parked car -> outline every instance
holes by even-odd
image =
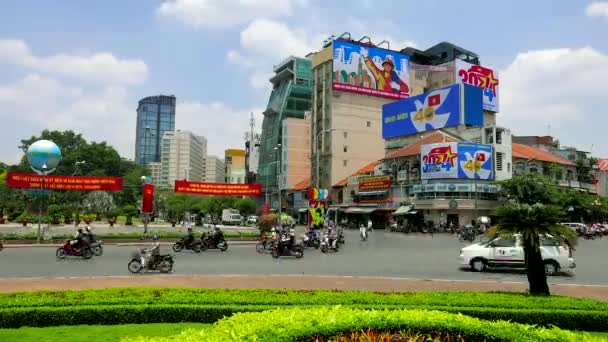
[[[498,268],[525,269],[525,265],[524,252],[520,235],[515,235],[510,238],[498,238],[470,245],[461,249],[460,254],[460,262],[462,267],[467,267],[476,272],[481,272],[489,268]],[[576,266],[573,252],[567,245],[563,244],[557,239],[550,237],[543,237],[541,240],[541,254],[544,262],[547,275],[555,275],[561,272],[574,272]]]
[[[248,224],[252,224],[253,225],[257,224],[258,220],[258,216],[253,215],[249,215],[251,216],[248,216],[247,221]]]
[[[559,224],[568,227],[572,229],[580,236],[584,235],[586,232],[588,227],[584,224],[583,223],[569,222],[571,223],[565,222],[567,223],[561,223]]]

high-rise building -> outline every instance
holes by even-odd
[[[229,149],[225,151],[225,158],[224,162],[225,166],[225,177],[226,183],[238,183],[240,184],[245,183],[245,150],[241,149]]]
[[[223,160],[216,156],[207,156],[205,163],[205,182],[221,183],[225,183],[225,165]]]
[[[284,60],[273,68],[275,74],[270,80],[273,87],[264,116],[259,152],[258,181],[262,183],[265,192],[273,188],[277,188],[278,176],[278,157],[287,155],[288,150],[282,150],[281,145],[285,145],[283,133],[283,121],[288,118],[304,119],[305,112],[309,111],[311,107],[312,83],[311,63],[309,60],[292,56]]]
[[[169,96],[161,95],[158,96],[152,96],[141,99],[138,104],[137,113],[135,149],[135,162],[140,165],[145,165],[151,162],[160,162],[161,156],[161,142],[164,132],[175,130],[175,112],[176,98],[173,94]]]
[[[307,113],[304,119],[294,118],[285,118],[282,123],[282,134],[283,138],[281,164],[281,189],[291,189],[297,184],[305,180],[310,179],[310,170],[311,166],[310,157],[311,140],[310,123],[310,112]]]
[[[151,177],[154,184],[158,184],[160,185],[162,170],[162,163],[160,162],[151,162],[147,164],[147,167]]]
[[[162,145],[161,171],[160,186],[172,187],[175,180],[182,180],[203,181],[205,177],[205,162],[207,150],[207,142],[204,137],[195,135],[190,132],[177,130],[179,131],[168,131],[163,134]]]

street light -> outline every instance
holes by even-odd
[[[337,130],[336,128],[330,128],[332,129],[328,129],[320,131],[316,136],[315,141],[315,149],[317,149],[316,154],[316,188],[320,188],[319,171],[320,156],[320,152],[318,149],[318,143],[319,139],[322,134],[331,132]],[[323,150],[321,147],[321,151]]]

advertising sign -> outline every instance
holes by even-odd
[[[483,114],[481,89],[470,85],[462,85],[456,84],[383,105],[382,115],[383,119],[383,138],[387,139],[463,124],[478,126],[483,126]]]
[[[499,84],[498,75],[491,69],[468,63],[459,59],[455,59],[455,74],[457,83],[461,83],[473,85],[473,86],[482,88],[483,98],[483,109],[495,112],[499,112],[499,101],[498,86]]]
[[[488,144],[462,143],[458,143],[459,162],[458,177],[461,178],[472,179],[491,180],[493,176],[492,146]]]
[[[431,179],[454,178],[458,178],[458,143],[440,143],[436,144],[421,145],[421,179]]]
[[[339,40],[334,40],[333,45],[334,51],[333,68],[333,89],[336,90],[396,99],[408,98],[410,94],[409,78],[410,68],[410,61],[407,55],[392,51]]]
[[[451,178],[472,179],[489,180],[493,179],[492,146],[487,144],[481,144],[462,142],[457,143],[446,143],[430,144],[421,146],[421,179],[446,179]]]
[[[143,213],[152,213],[153,211],[154,193],[154,185],[152,184],[145,184],[143,190],[142,208],[141,211]]]
[[[202,195],[233,196],[260,196],[262,192],[262,188],[260,183],[248,184],[214,183],[204,182],[194,182],[179,180],[175,180],[174,193],[180,193]]]
[[[370,177],[364,177],[359,179],[359,191],[382,190],[391,188],[391,176],[372,176]]]
[[[121,177],[108,177],[86,176],[65,176],[49,175],[44,177],[44,189],[50,190],[67,191],[120,191],[123,187],[123,181]],[[6,183],[9,188],[38,189],[42,189],[42,176],[35,174],[8,173]]]
[[[313,226],[323,226],[325,220],[325,216],[326,202],[321,200],[317,200],[311,199],[309,201],[308,222]]]

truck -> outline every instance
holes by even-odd
[[[242,217],[237,209],[224,209],[222,212],[222,224],[229,225],[237,225],[241,224],[242,220]]]

